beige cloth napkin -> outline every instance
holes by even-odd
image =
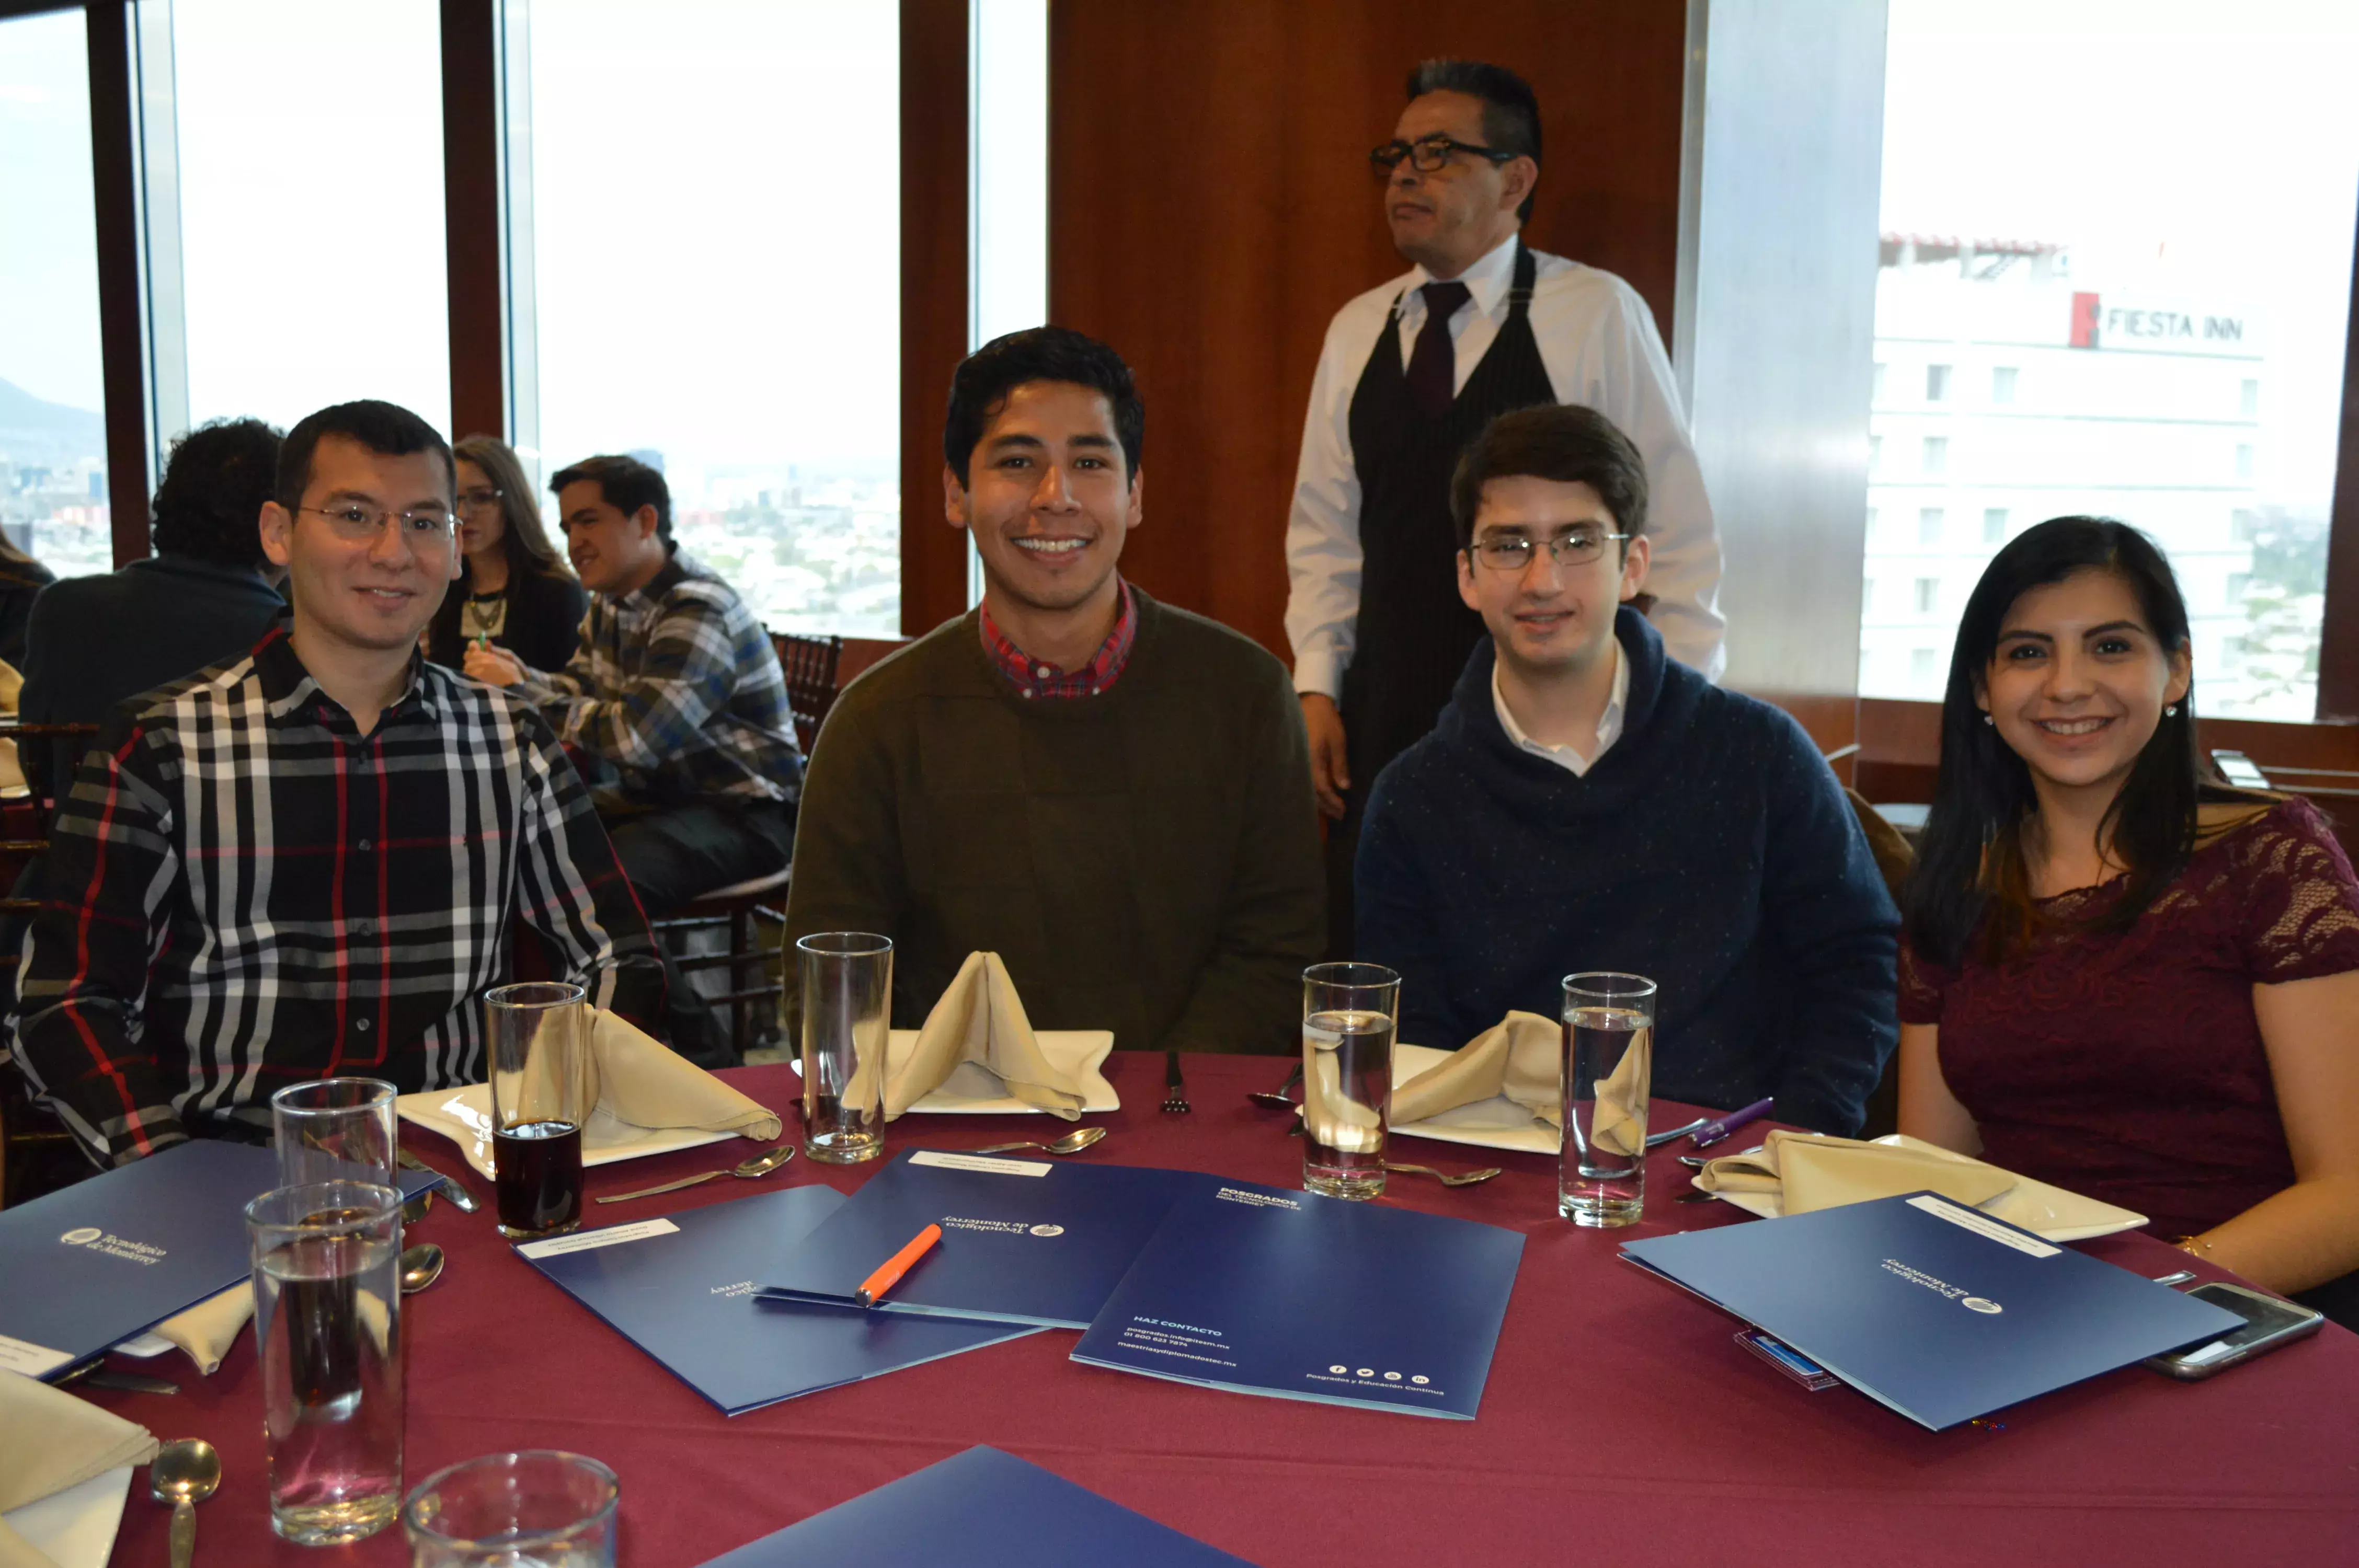
[[[1771,1130],[1759,1152],[1728,1155],[1708,1162],[1694,1184],[1703,1191],[1778,1194],[1781,1212],[1788,1217],[1927,1189],[1969,1206],[1978,1206],[2017,1185],[2017,1177],[1994,1166],[1922,1151],[1784,1130]]]
[[[1087,1101],[1081,1086],[1045,1057],[1003,960],[995,952],[972,952],[924,1022],[908,1057],[887,1074],[885,1101],[887,1120],[896,1119],[966,1062],[975,1062],[1002,1079],[1012,1097],[1065,1120],[1078,1119]]]
[[[599,1077],[597,1103],[618,1119],[638,1127],[733,1132],[757,1141],[773,1141],[783,1133],[782,1118],[658,1043],[623,1018],[603,1010],[592,1009],[592,1044]]]
[[[1390,1115],[1395,1126],[1419,1120],[1458,1107],[1504,1096],[1551,1125],[1560,1123],[1562,1036],[1560,1023],[1528,1011],[1511,1011],[1496,1024],[1395,1090]]]
[[[159,1444],[149,1433],[71,1394],[16,1373],[0,1371],[0,1513],[45,1498],[125,1465],[140,1464],[153,1458]],[[0,1520],[0,1568],[55,1568],[50,1560]]]
[[[216,1372],[228,1351],[253,1315],[255,1306],[250,1281],[239,1283],[156,1325],[151,1332],[172,1343],[187,1354],[204,1376]]]

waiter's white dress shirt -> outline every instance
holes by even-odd
[[[1720,543],[1670,368],[1651,313],[1636,291],[1615,275],[1535,250],[1536,277],[1528,320],[1557,399],[1596,408],[1629,436],[1646,462],[1649,495],[1646,532],[1652,543],[1647,590],[1658,600],[1649,614],[1672,656],[1716,680],[1723,670],[1724,622],[1715,603],[1723,563]],[[1348,432],[1350,405],[1395,297],[1402,297],[1398,347],[1405,366],[1425,319],[1422,287],[1432,276],[1421,266],[1350,300],[1331,321],[1311,390],[1286,545],[1291,587],[1285,624],[1294,654],[1295,688],[1340,698],[1343,673],[1352,661],[1363,559],[1358,530],[1362,497]],[[1462,387],[1508,318],[1515,241],[1511,238],[1460,275],[1472,297],[1451,317],[1456,389]]]
[[[1629,667],[1617,641],[1610,642],[1607,650],[1615,662],[1610,697],[1595,727],[1593,745],[1585,752],[1572,744],[1551,745],[1529,738],[1513,716],[1499,685],[1498,665],[1495,662],[1491,685],[1496,716],[1509,742],[1524,752],[1556,763],[1578,777],[1583,777],[1622,733],[1629,684]]]

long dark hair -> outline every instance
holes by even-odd
[[[2024,593],[2090,569],[2110,571],[2129,586],[2153,634],[2168,654],[2189,647],[2190,627],[2184,600],[2168,560],[2149,537],[2122,522],[2087,515],[2046,520],[2013,539],[1991,561],[1966,604],[1957,634],[1943,704],[1939,777],[1914,871],[1903,891],[1907,930],[1914,948],[1945,967],[1961,963],[1980,933],[1982,955],[1995,960],[2022,942],[2036,921],[2022,836],[2038,809],[2029,768],[1984,719],[1976,698],[1995,652],[2004,617]],[[2123,930],[2135,924],[2184,867],[2198,839],[2198,807],[2206,797],[2247,798],[2206,785],[2201,774],[2191,685],[2188,696],[2162,717],[2100,825],[2100,838],[2128,872],[2125,891],[2091,923],[2094,930]]]
[[[474,433],[461,439],[453,448],[456,459],[479,466],[500,492],[504,523],[503,545],[513,574],[571,576],[566,561],[553,546],[543,527],[533,488],[513,449],[491,436]]]

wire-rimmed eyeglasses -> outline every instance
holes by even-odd
[[[428,546],[448,542],[452,535],[452,515],[440,507],[418,508],[394,513],[364,503],[346,503],[332,507],[298,507],[325,518],[337,536],[354,543],[372,540],[382,533],[389,521],[398,520],[400,536],[411,544]]]
[[[1544,541],[1550,559],[1560,565],[1585,564],[1601,557],[1607,543],[1628,540],[1629,535],[1590,526],[1576,526]],[[1469,546],[1470,556],[1495,571],[1523,573],[1536,557],[1536,541],[1522,534],[1489,535]]]

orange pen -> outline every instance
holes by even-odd
[[[873,1272],[854,1292],[855,1304],[864,1308],[871,1306],[941,1238],[941,1227],[937,1224],[929,1224],[923,1231]]]

